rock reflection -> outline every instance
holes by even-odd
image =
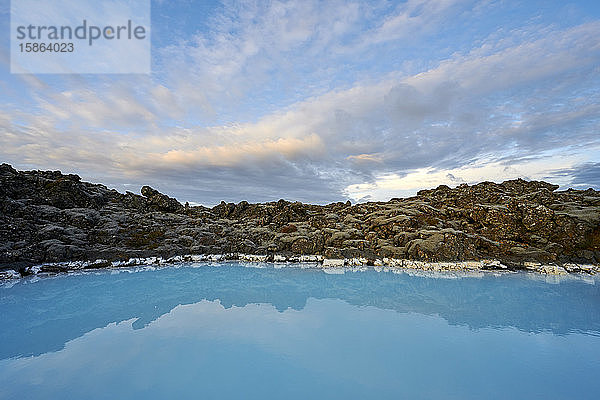
[[[0,314],[2,329],[0,333],[0,359],[36,355],[63,348],[66,342],[110,323],[134,319],[133,328],[139,330],[179,305],[218,300],[226,308],[257,303],[271,304],[280,312],[289,309],[302,310],[309,299],[339,299],[355,306],[370,306],[400,312],[442,316],[450,325],[465,325],[472,329],[513,327],[526,332],[549,332],[560,335],[576,332],[600,335],[600,286],[579,280],[569,280],[552,285],[544,281],[529,279],[522,274],[486,275],[480,278],[444,279],[370,270],[334,275],[313,269],[291,268],[251,268],[230,264],[218,266],[167,268],[134,273],[105,271],[99,273],[46,278],[34,283],[21,282],[9,288],[0,288]]]

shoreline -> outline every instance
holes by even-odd
[[[307,204],[283,200],[260,203],[222,203],[212,208],[184,205],[148,186],[142,187],[140,195],[129,192],[122,194],[103,185],[85,182],[75,175],[65,175],[58,171],[17,171],[6,163],[0,166],[0,270],[14,269],[24,276],[38,269],[60,272],[71,268],[110,267],[158,256],[166,258],[186,255],[190,258],[246,259],[275,262],[314,260],[327,266],[354,265],[386,265],[427,270],[530,270],[548,274],[561,274],[573,272],[597,273],[600,262],[600,190],[575,190],[557,191],[558,186],[542,181],[511,180],[502,183],[484,182],[474,185],[461,184],[455,188],[444,186],[422,191],[410,198],[393,198],[386,202]],[[68,263],[64,260],[99,260]]]
[[[350,268],[376,268],[406,271],[475,273],[494,272],[527,272],[542,275],[562,276],[577,274],[581,275],[594,276],[600,274],[600,265],[568,263],[562,265],[533,262],[525,262],[518,266],[504,264],[498,260],[460,261],[430,262],[404,259],[386,258],[369,259],[360,257],[354,258],[327,258],[321,255],[263,255],[231,253],[227,254],[204,254],[176,256],[167,258],[157,257],[130,258],[126,260],[109,261],[104,259],[99,259],[92,261],[72,261],[43,263],[18,269],[8,268],[0,271],[0,281],[4,280],[19,279],[40,274],[54,275],[85,270],[113,269],[146,266],[167,266],[189,262],[205,262],[210,263],[235,262],[280,265],[303,264],[332,273]]]

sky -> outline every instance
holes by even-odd
[[[49,169],[78,174],[85,180],[136,193],[147,184],[184,202],[214,206],[222,200],[259,202],[283,199],[321,204],[336,201],[360,202],[410,196],[423,188],[512,179],[545,180],[567,188],[600,188],[600,1],[427,0],[389,1],[294,0],[286,1],[207,1],[175,0],[151,1],[152,74],[10,74],[10,1],[0,1],[0,160],[20,169]]]

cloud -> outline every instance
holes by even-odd
[[[591,22],[560,31],[553,31],[536,40],[522,42],[507,48],[496,49],[497,43],[485,43],[464,56],[459,55],[444,61],[437,67],[407,79],[405,83],[424,90],[451,81],[460,82],[461,87],[474,93],[482,93],[514,86],[550,77],[567,70],[597,63],[600,51],[600,45],[595,39],[600,31],[600,22]]]
[[[136,99],[134,94],[124,88],[118,88],[109,91],[100,97],[96,91],[85,89],[78,89],[66,91],[51,95],[48,99],[40,99],[40,107],[50,115],[54,117],[59,121],[67,121],[72,124],[77,123],[90,127],[107,128],[114,126],[124,127],[137,126],[152,122],[158,118],[151,110]]]
[[[316,0],[293,0],[289,1],[270,1],[224,2],[224,13],[208,21],[209,29],[198,32],[158,51],[159,57],[158,68],[165,73],[184,105],[206,117],[226,114],[231,107],[243,104],[247,96],[273,96],[273,86],[285,93],[288,106],[309,96],[323,94],[332,89],[330,82],[337,79],[340,74],[358,74],[361,68],[370,68],[373,64],[357,68],[357,61],[364,61],[365,57],[374,63],[379,60],[369,52],[374,45],[415,39],[444,27],[443,18],[459,11],[458,5],[466,6],[470,2],[451,0],[406,1],[395,5],[385,2],[366,2],[334,0],[324,2]],[[351,69],[342,72],[339,65],[353,65]]]
[[[345,197],[383,199],[431,186],[517,177],[551,178],[564,185],[572,179],[551,170],[569,170],[589,160],[590,148],[599,148],[600,94],[600,46],[595,39],[600,36],[600,23],[592,22],[562,29],[526,27],[514,32],[496,32],[465,52],[457,52],[411,75],[398,70],[383,74],[368,70],[363,79],[335,82],[339,64],[354,67],[376,46],[435,31],[443,20],[466,5],[461,2],[447,1],[406,2],[387,10],[384,4],[366,11],[362,2],[276,2],[226,3],[225,13],[211,20],[209,32],[158,50],[159,73],[151,77],[107,77],[91,81],[84,77],[66,77],[60,85],[35,76],[21,76],[33,99],[30,108],[0,108],[1,156],[19,166],[60,168],[123,188],[149,183],[184,200],[213,204],[222,199],[260,201],[285,198],[316,202],[339,200]],[[576,182],[593,181],[593,175],[581,174]],[[429,24],[412,32],[411,27],[421,22]]]
[[[600,190],[600,162],[594,163],[587,163],[577,166],[577,168],[572,169],[573,181],[572,179],[571,184],[576,185],[580,187],[591,187],[597,190]]]
[[[140,160],[143,165],[147,163],[162,165],[176,164],[182,166],[190,165],[195,166],[202,165],[206,166],[225,167],[237,166],[248,163],[255,163],[278,157],[288,160],[305,159],[320,153],[323,148],[323,143],[318,135],[313,134],[303,138],[282,138],[260,142],[245,143],[217,146],[201,146],[188,150],[179,149],[170,150],[165,153],[151,153],[146,155]],[[133,162],[131,167],[136,169],[140,166]]]
[[[596,190],[600,190],[600,162],[589,162],[587,163],[580,163],[570,168],[556,170],[552,171],[555,176],[560,176],[570,180],[569,185],[576,188],[583,189],[592,188]]]
[[[359,43],[360,47],[366,47],[386,42],[412,38],[416,35],[424,34],[439,27],[440,23],[457,9],[457,5],[467,5],[471,1],[457,0],[410,0],[397,4],[393,14],[384,18],[382,22],[362,36]]]
[[[373,182],[350,185],[345,188],[345,194],[352,199],[357,200],[367,197],[372,201],[385,201],[392,197],[403,197],[416,195],[419,190],[425,188],[434,188],[440,185],[454,187],[462,183],[474,184],[485,181],[501,182],[508,179],[547,180],[565,187],[575,183],[571,176],[573,170],[569,168],[564,170],[560,169],[569,167],[578,164],[579,157],[573,154],[560,156],[547,154],[540,157],[514,162],[505,162],[493,160],[480,160],[450,169],[426,167],[407,171],[403,174],[389,173],[376,176]],[[588,179],[591,175],[582,178]]]

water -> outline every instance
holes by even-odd
[[[449,279],[367,270],[331,275],[320,270],[296,268],[251,268],[233,264],[209,265],[198,264],[154,270],[107,271],[20,281],[0,288],[0,399],[365,399],[600,399],[600,280],[570,279],[554,284],[522,274]]]

